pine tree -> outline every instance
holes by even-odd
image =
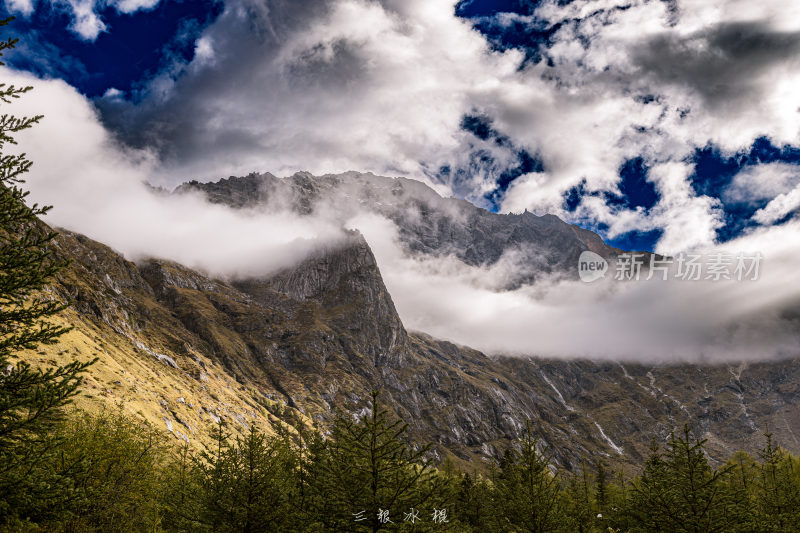
[[[729,531],[730,519],[727,513],[728,507],[722,481],[729,472],[728,468],[717,471],[711,467],[705,454],[705,440],[692,439],[687,424],[681,437],[672,434],[663,453],[654,441],[652,452],[645,465],[643,473],[634,487],[632,498],[634,521],[640,531],[668,531],[694,533],[708,533]]]
[[[632,496],[636,492],[632,491],[632,484],[621,469],[610,476],[611,480],[606,486],[606,491],[608,495],[602,518],[599,522],[603,524],[602,531],[609,530],[632,531],[630,507]]]
[[[526,431],[520,442],[520,451],[509,449],[501,462],[499,473],[495,475],[493,480],[497,490],[495,517],[499,521],[498,529],[520,528],[537,533],[542,533],[557,530],[563,518],[560,502],[560,490],[558,477],[550,472],[550,460],[538,451],[538,440],[534,436],[529,421]]]
[[[188,443],[185,443],[163,468],[162,476],[162,506],[163,526],[165,531],[184,532],[192,532],[209,531],[207,525],[201,522],[204,508],[203,479],[196,467],[195,458]]]
[[[14,360],[20,350],[31,350],[42,344],[50,344],[69,329],[52,323],[48,319],[65,308],[65,304],[47,297],[44,292],[48,282],[65,266],[65,262],[56,259],[50,245],[56,235],[37,219],[51,208],[25,204],[28,193],[21,188],[22,177],[32,166],[24,154],[8,154],[7,147],[16,143],[13,135],[38,123],[43,116],[22,117],[3,113],[0,117],[0,520],[8,519],[10,515],[24,515],[26,509],[36,509],[35,500],[57,489],[53,481],[32,479],[28,472],[45,453],[52,450],[52,443],[47,444],[48,434],[62,417],[62,409],[78,391],[83,371],[90,363],[73,362],[45,369],[35,368],[24,362]],[[32,89],[0,83],[0,100],[7,105]],[[14,48],[18,40],[10,38],[0,42],[0,56],[6,50]],[[0,20],[0,26],[6,26],[12,19]]]
[[[195,523],[190,530],[195,531],[205,528],[217,532],[232,532],[253,533],[285,530],[290,519],[291,509],[289,503],[297,468],[296,455],[286,435],[267,436],[253,426],[244,437],[238,435],[232,443],[221,422],[214,434],[214,445],[211,451],[206,451],[194,460],[187,489],[179,486],[178,497],[188,501],[188,509],[194,510],[195,516],[188,515],[183,517],[183,525],[191,525],[193,518]],[[178,467],[177,474],[186,479],[185,468]]]
[[[167,456],[168,449],[164,434],[140,419],[128,416],[120,410],[95,415],[79,412],[71,413],[69,419],[59,427],[58,453],[51,455],[44,466],[57,472],[61,478],[70,480],[70,496],[57,511],[52,519],[42,524],[44,530],[119,533],[156,530],[160,522],[159,494],[162,488],[158,469]]]
[[[459,478],[456,502],[457,519],[474,531],[488,531],[492,519],[492,499],[493,491],[491,486],[481,475],[464,473]]]
[[[594,525],[596,521],[596,506],[594,500],[593,489],[594,481],[591,477],[587,463],[582,460],[579,472],[572,474],[566,481],[564,493],[565,514],[569,521],[568,527],[564,529],[578,533],[589,533],[595,531]]]
[[[608,482],[608,475],[602,460],[597,460],[596,465],[595,492],[596,505],[599,515],[605,513],[609,503]]]
[[[336,419],[329,439],[317,439],[309,453],[304,468],[307,472],[308,509],[309,517],[319,522],[327,529],[341,531],[377,531],[395,527],[416,512],[419,517],[414,522],[419,532],[430,524],[434,508],[445,511],[449,496],[446,483],[433,469],[426,457],[430,447],[413,448],[404,441],[408,426],[400,420],[390,421],[388,412],[379,401],[379,391],[372,391],[370,412],[354,420],[351,416],[343,414]],[[448,519],[436,529],[444,531],[452,520]]]
[[[727,493],[728,505],[727,514],[732,522],[732,533],[743,532],[765,531],[758,524],[758,518],[755,505],[755,496],[757,488],[757,481],[759,466],[749,454],[743,451],[738,451],[725,463],[731,471],[725,480],[723,490]]]
[[[767,440],[765,447],[758,453],[762,461],[758,483],[757,502],[759,521],[759,526],[763,532],[785,532],[796,531],[800,524],[800,486],[794,467],[792,459],[779,447],[774,442],[771,433],[766,432],[765,436]]]

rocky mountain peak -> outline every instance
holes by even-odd
[[[375,258],[362,234],[352,230],[343,244],[320,249],[300,264],[271,276],[268,281],[275,290],[301,302],[314,302],[324,309],[331,325],[344,331],[357,340],[357,345],[368,355],[377,357],[395,353],[404,346],[407,334],[384,283]],[[239,283],[239,287],[246,287],[248,283]]]

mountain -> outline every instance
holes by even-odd
[[[433,453],[479,469],[510,446],[530,421],[543,448],[559,466],[574,468],[582,458],[604,457],[621,468],[641,463],[650,442],[687,423],[709,443],[708,452],[718,462],[740,448],[753,452],[763,444],[762,432],[769,429],[786,449],[800,453],[800,360],[717,366],[683,365],[665,366],[493,356],[404,329],[368,244],[359,232],[350,232],[343,243],[320,249],[297,265],[261,278],[221,280],[168,261],[152,259],[133,264],[103,244],[64,230],[56,241],[59,255],[74,261],[53,286],[53,296],[73,303],[59,320],[76,325],[59,343],[24,355],[37,364],[64,357],[97,358],[80,405],[93,409],[119,405],[195,446],[202,446],[220,419],[239,432],[255,423],[265,429],[327,423],[336,409],[363,410],[371,389],[381,389],[388,407],[410,425],[410,438],[419,443],[435,443]],[[300,212],[312,212],[326,194],[340,195],[359,206],[372,196],[375,208],[403,223],[405,246],[420,253],[452,253],[457,242],[465,261],[483,265],[512,247],[527,243],[551,257],[550,269],[562,268],[576,251],[590,248],[604,254],[616,253],[595,235],[550,217],[495,215],[456,200],[445,200],[417,183],[353,174],[315,178],[301,173],[285,181],[264,175],[182,187],[204,191],[213,200],[245,209],[267,204],[278,196]],[[428,215],[410,221],[400,218],[405,209],[424,209]],[[377,198],[397,188],[397,201],[390,205]],[[349,186],[368,183],[357,196]]]
[[[174,193],[200,192],[211,202],[241,208],[289,209],[300,214],[320,213],[334,216],[341,224],[362,211],[383,215],[398,226],[401,242],[407,252],[432,256],[453,255],[468,265],[477,266],[494,264],[506,254],[515,254],[515,276],[508,280],[507,289],[535,281],[537,276],[554,273],[576,277],[578,258],[583,251],[590,250],[608,259],[614,258],[621,250],[606,245],[597,234],[567,223],[552,214],[538,216],[526,211],[522,214],[497,214],[478,207],[464,200],[442,197],[429,187],[419,181],[403,178],[390,178],[354,172],[316,177],[306,172],[299,172],[287,178],[278,178],[268,173],[228,178],[215,183],[189,182],[178,187]]]

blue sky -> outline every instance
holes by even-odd
[[[791,27],[792,3],[775,0],[746,9],[736,0],[718,1],[731,7],[711,12],[701,0],[651,2],[482,0],[451,2],[373,2],[346,0],[284,2],[240,0],[125,1],[88,3],[18,0],[4,3],[5,10],[18,16],[12,30],[23,39],[19,50],[5,58],[12,67],[69,83],[98,110],[101,123],[121,144],[156,154],[162,184],[173,185],[185,179],[214,179],[250,171],[286,172],[302,169],[336,172],[352,169],[416,177],[492,210],[550,212],[598,232],[618,248],[669,251],[732,240],[760,226],[784,224],[796,216],[800,149],[797,119],[785,110],[800,109],[800,97],[794,102],[800,29]]]
[[[87,40],[70,29],[72,14],[62,6],[41,2],[29,17],[19,16],[12,27],[16,35],[23,36],[21,52],[9,55],[8,64],[43,75],[53,75],[63,78],[90,98],[101,96],[109,89],[113,88],[129,93],[135,90],[142,82],[158,73],[176,56],[183,60],[192,60],[195,41],[201,31],[219,15],[223,4],[210,0],[183,0],[158,3],[154,8],[130,13],[121,13],[112,7],[104,7],[97,13],[107,28],[93,40]],[[4,8],[8,16],[8,5]]]

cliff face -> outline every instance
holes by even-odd
[[[436,443],[435,453],[481,464],[509,446],[530,420],[542,444],[560,465],[571,468],[583,457],[606,456],[610,462],[623,465],[642,460],[651,439],[688,423],[709,442],[711,457],[718,460],[738,449],[753,451],[762,445],[761,433],[768,427],[786,448],[800,453],[795,431],[800,431],[800,361],[709,367],[688,365],[659,367],[527,358],[492,358],[474,350],[404,330],[368,245],[359,234],[269,278],[234,281],[217,280],[177,264],[155,260],[132,264],[104,245],[65,231],[58,239],[59,252],[75,261],[54,287],[56,294],[75,303],[62,319],[77,326],[62,343],[25,356],[38,363],[65,357],[99,357],[82,403],[92,406],[119,404],[193,444],[202,445],[219,418],[240,431],[252,424],[268,428],[301,420],[325,424],[335,409],[362,408],[371,388],[381,388],[390,407],[409,424],[414,441]]]
[[[406,347],[407,334],[383,281],[373,254],[363,237],[355,232],[343,246],[319,251],[312,257],[293,268],[279,272],[267,281],[274,289],[297,301],[316,302],[323,322],[333,329],[340,338],[350,338],[355,344],[355,349],[377,360],[396,359]],[[246,291],[260,281],[239,282],[237,286]]]

